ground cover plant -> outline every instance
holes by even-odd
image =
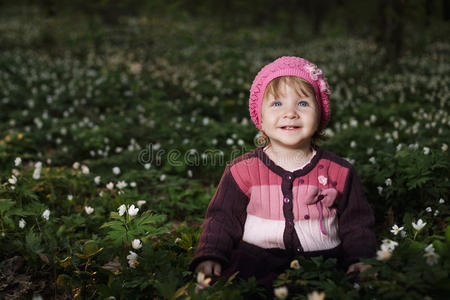
[[[331,105],[332,117],[326,133],[330,138],[319,145],[353,162],[362,181],[366,195],[376,214],[376,230],[379,246],[377,257],[363,261],[375,266],[364,275],[377,274],[377,278],[354,282],[353,276],[336,271],[335,260],[297,258],[274,284],[275,297],[295,299],[441,299],[450,293],[449,152],[450,43],[443,40],[430,40],[419,55],[413,52],[406,53],[395,68],[384,63],[384,52],[369,40],[328,36],[308,42],[279,40],[274,32],[252,29],[225,34],[196,20],[128,18],[121,25],[122,31],[102,26],[88,32],[82,23],[67,36],[60,29],[65,23],[46,24],[37,17],[26,22],[29,28],[19,40],[4,33],[1,48],[0,65],[0,298],[64,298],[143,299],[241,299],[264,294],[254,281],[222,280],[212,287],[198,289],[206,279],[197,277],[186,268],[194,253],[205,211],[227,161],[255,147],[256,130],[248,116],[247,101],[251,80],[261,66],[281,55],[303,56],[317,63],[324,70],[332,90]],[[43,40],[55,42],[52,50],[38,48]],[[5,17],[3,27],[14,26]]]

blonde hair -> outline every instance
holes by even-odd
[[[263,101],[271,95],[278,99],[282,93],[281,86],[285,84],[290,86],[296,91],[299,96],[304,97],[315,96],[314,88],[309,82],[302,78],[295,76],[283,76],[272,79],[268,84],[264,92]],[[256,138],[255,142],[258,147],[262,146],[263,147],[270,145],[270,139],[262,131],[261,134]],[[329,138],[321,131],[316,131],[311,139],[311,144],[316,145],[320,141],[324,141]]]

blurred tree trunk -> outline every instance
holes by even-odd
[[[46,18],[51,18],[56,16],[55,1],[56,0],[44,0],[41,2],[45,13]]]
[[[296,0],[288,0],[287,3],[286,8],[284,8],[288,10],[288,17],[286,31],[287,35],[291,37],[295,35],[296,21],[298,18],[299,13]]]
[[[319,35],[321,32],[323,21],[324,16],[325,16],[327,4],[328,1],[324,0],[319,0],[313,1],[315,0],[312,1],[313,5],[313,27],[312,27],[314,36],[315,35]]]
[[[425,6],[426,18],[425,23],[426,27],[429,27],[431,23],[430,20],[432,13],[432,1],[434,0],[426,0]]]
[[[385,63],[396,64],[402,53],[404,38],[404,31],[405,1],[403,0],[378,0],[378,16],[375,40],[378,44],[378,45],[386,50],[386,54],[384,59]]]
[[[442,4],[443,16],[444,21],[449,21],[450,19],[450,4],[448,0],[442,0]]]

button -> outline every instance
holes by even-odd
[[[299,248],[297,248],[297,252],[301,252],[301,249]]]
[[[291,180],[292,178],[292,176],[290,175],[286,175],[286,179]]]
[[[286,197],[286,198],[283,199],[284,203],[289,203],[290,199]]]
[[[325,166],[322,165],[319,165],[318,168],[321,169]]]
[[[303,184],[305,182],[303,181],[305,180],[301,179],[299,180],[300,184]]]
[[[319,195],[318,198],[319,202],[320,201],[324,198],[324,195]]]
[[[309,215],[305,215],[304,218],[306,220],[307,220],[311,217]]]

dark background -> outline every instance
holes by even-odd
[[[327,36],[353,36],[359,38],[369,38],[386,50],[386,63],[395,63],[405,52],[412,51],[419,53],[430,41],[448,38],[450,13],[450,2],[445,0],[338,0],[274,1],[230,0],[218,1],[196,0],[155,0],[151,1],[137,0],[105,0],[97,1],[75,0],[23,0],[19,1],[0,1],[1,19],[15,18],[19,21],[39,18],[45,26],[39,38],[25,44],[20,42],[21,29],[4,26],[0,29],[0,35],[17,33],[16,38],[0,45],[3,49],[20,45],[28,47],[53,49],[67,41],[55,35],[55,30],[64,31],[67,35],[84,27],[85,35],[70,43],[74,47],[85,47],[83,41],[98,49],[103,43],[108,42],[108,33],[98,34],[99,28],[105,27],[119,31],[125,19],[131,17],[155,19],[200,20],[208,26],[218,26],[224,34],[244,28],[264,28],[277,33],[279,38],[295,42],[312,40]],[[122,43],[115,33],[114,43]],[[151,41],[142,41],[141,46]],[[191,38],[201,39],[200,35]]]

